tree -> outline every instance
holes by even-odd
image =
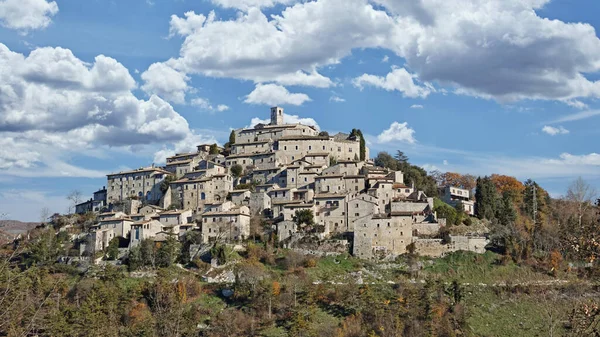
[[[74,209],[75,211],[76,205],[80,203],[82,198],[82,192],[78,190],[72,190],[67,196],[67,200],[69,200],[70,201],[72,205],[69,206],[69,214],[70,212],[71,214]]]
[[[333,166],[337,164],[337,160],[334,156],[330,155],[329,158],[329,166]]]
[[[504,175],[492,174],[490,177],[491,182],[493,183],[496,188],[496,190],[499,195],[506,196],[512,200],[517,205],[521,203],[523,191],[524,191],[525,187],[520,181],[513,177]]]
[[[217,144],[216,143],[211,145],[210,144],[209,152],[210,153],[208,154],[215,155],[219,154],[219,149]]]
[[[108,260],[115,260],[118,258],[119,252],[119,237],[115,237],[109,241],[109,244],[106,250],[106,252]]]
[[[578,224],[581,228],[582,222],[582,218],[585,213],[592,205],[593,201],[597,194],[596,190],[580,177],[579,176],[576,180],[571,183],[568,189],[567,194],[567,200],[575,204],[577,210]]]
[[[366,158],[366,140],[365,140],[361,130],[359,129],[352,129],[350,136],[353,137],[359,137],[360,144],[359,147],[359,159],[363,162]]]
[[[242,166],[238,164],[234,164],[231,168],[230,170],[232,175],[234,178],[238,178],[242,175],[243,171],[243,167]]]
[[[156,262],[157,266],[162,267],[168,267],[175,263],[179,255],[180,248],[180,244],[176,237],[176,234],[170,233],[167,237],[167,241],[162,242],[156,253]]]
[[[396,154],[394,157],[398,162],[400,165],[404,165],[408,164],[409,158],[405,155],[403,151],[397,150]]]
[[[385,152],[379,152],[375,158],[374,161],[375,165],[380,167],[387,168],[394,171],[398,170],[398,164],[397,162],[389,153]]]
[[[318,135],[318,136],[323,137],[329,137],[329,133],[326,131],[321,131]]]
[[[50,216],[50,211],[48,207],[43,207],[40,211],[40,222],[43,223],[47,222]],[[1,220],[1,216],[0,218]]]
[[[314,215],[312,210],[308,209],[303,209],[305,210],[297,210],[293,216],[293,220],[297,226],[299,230],[304,226],[313,227],[314,225]]]
[[[479,219],[486,219],[490,220],[495,218],[498,198],[496,188],[488,176],[482,178],[478,178],[476,184],[476,190],[475,199],[476,197],[475,212]]]
[[[434,198],[434,210],[436,213],[438,218],[445,218],[448,226],[461,224],[458,218],[456,209],[449,205],[444,202],[438,198]]]
[[[171,183],[176,180],[176,177],[172,175],[168,175],[161,181],[160,186],[160,192],[161,190],[162,194],[166,194],[169,188]]]
[[[236,135],[234,130],[233,129],[230,133],[229,138],[229,144],[231,145],[235,144],[236,139]]]

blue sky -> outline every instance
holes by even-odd
[[[267,119],[269,105],[282,105],[292,121],[315,123],[323,130],[334,132],[360,128],[367,136],[371,152],[404,150],[414,163],[426,168],[482,175],[497,173],[535,179],[555,196],[564,194],[570,181],[580,175],[600,190],[600,156],[596,139],[600,136],[600,42],[596,29],[600,23],[600,2],[589,0],[327,0],[305,1],[283,0],[130,0],[126,1],[32,0],[0,0],[0,211],[15,219],[37,220],[41,207],[64,213],[68,191],[79,189],[87,196],[105,184],[105,173],[162,162],[168,154],[192,150],[197,143],[226,141],[230,129],[249,125],[254,118]]]

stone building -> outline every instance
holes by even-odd
[[[107,175],[108,184],[107,187],[107,201],[110,207],[115,203],[123,201],[129,198],[134,198],[151,203],[155,203],[159,201],[163,195],[160,187],[161,183],[167,175],[171,175],[171,173],[161,168],[155,167],[148,167],[135,170],[125,171]]]
[[[204,243],[219,241],[225,241],[230,242],[244,240],[250,236],[250,209],[246,206],[239,207],[227,210],[213,211],[203,213],[201,223],[202,239]]]

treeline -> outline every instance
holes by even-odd
[[[594,262],[600,258],[600,222],[598,214],[598,192],[581,178],[574,180],[562,198],[551,198],[548,192],[536,182],[529,179],[522,182],[513,177],[496,174],[490,176],[478,177],[449,172],[444,173],[437,171],[429,172],[410,164],[406,155],[400,150],[393,156],[386,152],[380,152],[375,159],[375,164],[382,167],[404,171],[405,184],[414,184],[417,189],[422,190],[430,197],[439,197],[439,187],[449,185],[469,190],[473,199],[477,201],[475,211],[477,218],[490,222],[492,244],[490,248],[517,262],[524,261],[534,264],[553,256],[584,263]],[[446,218],[448,224],[454,225],[465,224],[469,225],[472,221],[461,211],[460,207],[453,208],[440,200],[436,200],[435,209],[440,217]]]

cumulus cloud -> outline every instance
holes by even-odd
[[[232,8],[244,10],[248,10],[250,8],[256,7],[261,8],[265,8],[272,7],[278,4],[287,4],[294,3],[296,0],[210,0],[214,4],[226,8]]]
[[[320,130],[318,123],[312,118],[304,118],[297,115],[284,114],[284,123],[291,124],[301,124],[305,125],[314,126],[315,128]],[[253,117],[251,121],[247,128],[253,127],[258,124],[268,124],[272,121],[269,119],[262,119],[258,117]]]
[[[254,90],[246,96],[245,103],[252,104],[260,104],[273,106],[280,105],[292,105],[299,106],[306,102],[311,100],[308,95],[301,93],[290,93],[285,87],[274,84],[257,84]]]
[[[413,98],[417,97],[426,98],[434,89],[430,86],[420,86],[414,83],[415,76],[402,67],[394,69],[384,77],[367,74],[364,74],[358,77],[353,80],[353,85],[361,89],[367,86],[371,86],[389,91],[396,91],[401,92],[404,96]]]
[[[547,125],[542,128],[542,132],[543,132],[552,136],[558,135],[562,135],[570,133],[570,131],[561,126],[557,127],[547,126]]]
[[[55,1],[37,0],[5,0],[0,2],[0,24],[7,28],[17,30],[24,32],[46,28],[52,21],[52,17],[58,13],[59,9]]]
[[[229,106],[222,104],[220,104],[215,107],[211,104],[209,100],[205,98],[195,98],[191,100],[191,105],[194,106],[198,107],[204,110],[211,112],[216,112],[214,111],[222,112],[228,110],[229,110]]]
[[[380,143],[387,143],[391,142],[396,141],[404,142],[412,144],[416,142],[414,135],[415,131],[408,126],[407,122],[401,123],[397,122],[393,122],[388,129],[384,130],[379,136],[378,134],[377,141]]]
[[[141,79],[146,82],[142,85],[142,89],[149,95],[157,95],[170,102],[178,104],[184,104],[186,92],[190,90],[188,83],[190,79],[186,74],[179,71],[170,66],[169,62],[163,63],[158,62],[151,65],[146,71],[141,74]]]
[[[382,58],[381,62],[383,63],[387,63],[389,61],[389,57],[390,56],[386,55]]]
[[[600,96],[600,83],[585,77],[600,70],[600,41],[591,25],[583,23],[569,23],[540,17],[536,11],[550,0],[431,0],[409,1],[373,0],[378,6],[367,0],[321,0],[297,3],[277,14],[266,16],[258,7],[276,2],[267,0],[214,0],[226,7],[248,8],[234,18],[216,19],[214,14],[186,13],[184,17],[172,17],[171,34],[185,37],[177,63],[185,73],[250,80],[258,83],[277,82],[277,78],[293,78],[299,71],[314,78],[305,85],[329,85],[317,71],[322,67],[339,63],[355,49],[381,48],[390,51],[403,58],[412,74],[402,74],[403,84],[400,88],[415,97],[425,96],[429,90],[410,85],[409,79],[418,78],[419,83],[434,83],[455,87],[455,92],[504,102],[525,99],[572,101],[577,98]],[[364,84],[376,84],[382,88],[397,88],[386,79],[366,75]],[[221,36],[230,36],[225,42]]]
[[[67,163],[71,153],[88,155],[101,148],[126,148],[132,146],[149,146],[153,144],[168,142],[178,142],[194,135],[185,119],[175,111],[171,105],[154,94],[147,101],[136,98],[131,92],[137,85],[126,68],[114,59],[99,54],[91,64],[85,63],[73,55],[70,50],[61,48],[39,48],[26,55],[14,52],[4,45],[0,44],[0,95],[0,172],[17,175],[37,174],[41,176],[97,176],[102,173],[73,166]]]

